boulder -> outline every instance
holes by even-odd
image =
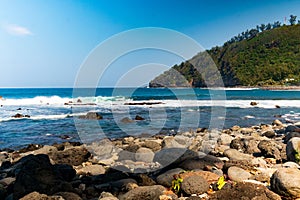
[[[232,187],[227,187],[215,192],[215,193],[210,196],[209,200],[228,200],[239,200],[243,199],[252,200],[281,200],[281,197],[268,189],[264,186],[260,184],[249,183],[245,182],[241,182],[239,183],[238,183]]]
[[[156,141],[146,140],[142,145],[142,146],[150,149],[154,152],[159,151],[161,149],[161,145],[157,142]]]
[[[63,197],[59,196],[48,196],[45,194],[41,194],[37,192],[33,192],[29,194],[28,194],[22,198],[19,199],[22,200],[66,200]]]
[[[235,166],[233,166],[229,168],[227,173],[229,178],[230,178],[230,180],[238,182],[243,182],[241,181],[248,180],[252,175],[250,173],[243,169]]]
[[[85,115],[79,116],[80,119],[96,120],[100,120],[104,118],[98,113],[96,112],[89,112]]]
[[[83,163],[84,162],[86,162],[91,155],[89,151],[85,148],[81,147],[72,147],[74,148],[67,149],[63,151],[59,151],[50,156],[51,159],[57,164],[67,164],[73,166],[77,166]]]
[[[259,104],[256,102],[250,102],[251,107],[252,106],[255,106]]]
[[[214,173],[207,171],[206,171],[201,170],[197,171],[186,172],[179,174],[179,177],[183,179],[184,179],[191,176],[200,176],[206,180],[209,184],[216,183],[218,180],[220,176],[221,175],[218,175]]]
[[[271,180],[271,186],[272,190],[279,194],[280,194],[287,197],[298,198],[300,197],[300,170],[293,168],[280,168],[272,175]]]
[[[214,156],[210,155],[207,155],[203,157],[195,157],[189,158],[180,163],[179,166],[180,167],[186,170],[204,169],[208,168],[215,167],[221,170],[224,164],[220,159]]]
[[[165,189],[163,186],[159,185],[156,185],[152,186],[143,186],[133,189],[121,196],[119,196],[119,199],[122,200],[159,200],[159,196],[163,194],[164,194]]]
[[[264,156],[268,158],[275,158],[277,160],[281,160],[281,154],[275,143],[273,141],[263,140],[259,142],[258,147],[263,155]]]
[[[300,139],[299,137],[295,137],[291,139],[290,139],[287,144],[286,148],[286,152],[287,158],[288,160],[293,161],[299,164],[300,164]]]
[[[244,160],[249,161],[253,158],[252,157],[251,155],[242,153],[235,149],[227,149],[224,151],[224,155],[230,159],[231,160]]]
[[[36,191],[44,194],[51,195],[57,192],[62,191],[67,191],[72,189],[71,185],[66,182],[61,175],[54,166],[50,164],[49,156],[42,154],[38,155],[29,155],[23,158],[18,161],[17,165],[19,165],[19,169],[17,173],[16,180],[14,185],[13,192],[14,199],[18,199],[31,192]]]
[[[229,145],[233,139],[233,137],[227,134],[221,134],[218,140],[218,143],[222,145]]]
[[[152,162],[155,154],[154,153],[151,149],[143,147],[140,148],[136,151],[135,158],[138,162],[139,161],[150,163]]]
[[[195,175],[197,176],[190,176],[186,178],[184,178],[182,183],[181,186],[182,191],[189,195],[194,194],[202,194],[208,191],[209,189],[209,185],[208,183],[203,177],[199,176]]]
[[[171,136],[167,136],[163,139],[162,148],[186,148],[188,145],[187,141],[190,140],[187,137],[183,136],[179,136],[175,137]]]

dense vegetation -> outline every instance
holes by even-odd
[[[188,86],[199,87],[205,87],[208,80],[212,85],[214,81],[218,81],[215,73],[210,70],[215,64],[223,80],[225,86],[248,86],[281,85],[298,85],[300,81],[300,21],[296,22],[296,16],[291,15],[289,21],[291,25],[282,25],[278,22],[270,23],[266,25],[262,24],[255,29],[251,29],[239,34],[228,41],[221,47],[215,47],[204,52],[200,53],[191,59],[178,65],[173,66],[171,70],[165,72],[149,83],[150,87],[184,87]],[[209,59],[212,59],[210,63]]]

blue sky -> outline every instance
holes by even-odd
[[[176,30],[194,39],[206,49],[222,44],[233,36],[249,28],[254,27],[258,24],[279,21],[283,22],[285,18],[292,14],[300,16],[300,0],[253,0],[249,1],[229,0],[220,1],[216,0],[205,1],[201,0],[153,0],[149,1],[143,0],[60,0],[0,0],[0,87],[72,87],[80,66],[87,56],[97,45],[113,35],[130,29],[144,27],[161,27]],[[146,52],[138,54],[125,59],[115,63],[114,70],[110,70],[98,86],[113,86],[121,73],[116,73],[122,68],[129,70],[132,66],[149,62],[161,62],[170,66],[180,61],[177,57],[163,56],[158,52]],[[145,77],[145,82],[151,77]]]

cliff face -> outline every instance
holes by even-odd
[[[261,32],[257,32],[246,39],[238,39],[235,41],[228,41],[221,47],[215,47],[205,52],[200,53],[191,59],[178,65],[173,66],[172,68],[157,77],[149,83],[149,87],[203,87],[214,84],[214,82],[220,81],[216,73],[220,74],[223,80],[224,86],[246,86],[269,85],[298,84],[300,79],[300,25],[295,25],[291,26],[283,26]],[[218,73],[213,70],[213,64],[218,69]],[[292,80],[293,83],[288,82]]]

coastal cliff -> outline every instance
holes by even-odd
[[[244,86],[259,86],[282,85],[299,85],[300,75],[300,25],[286,25],[280,26],[280,22],[276,22],[268,29],[262,28],[257,25],[257,29],[252,29],[237,35],[220,47],[214,47],[209,50],[200,53],[189,60],[173,67],[157,77],[149,83],[149,87],[203,87],[207,86],[207,79],[212,85],[218,79],[213,75],[208,75],[209,71],[208,69],[216,66],[223,80],[225,87]],[[182,78],[178,78],[178,74],[182,74]],[[210,58],[211,62],[207,63]]]

